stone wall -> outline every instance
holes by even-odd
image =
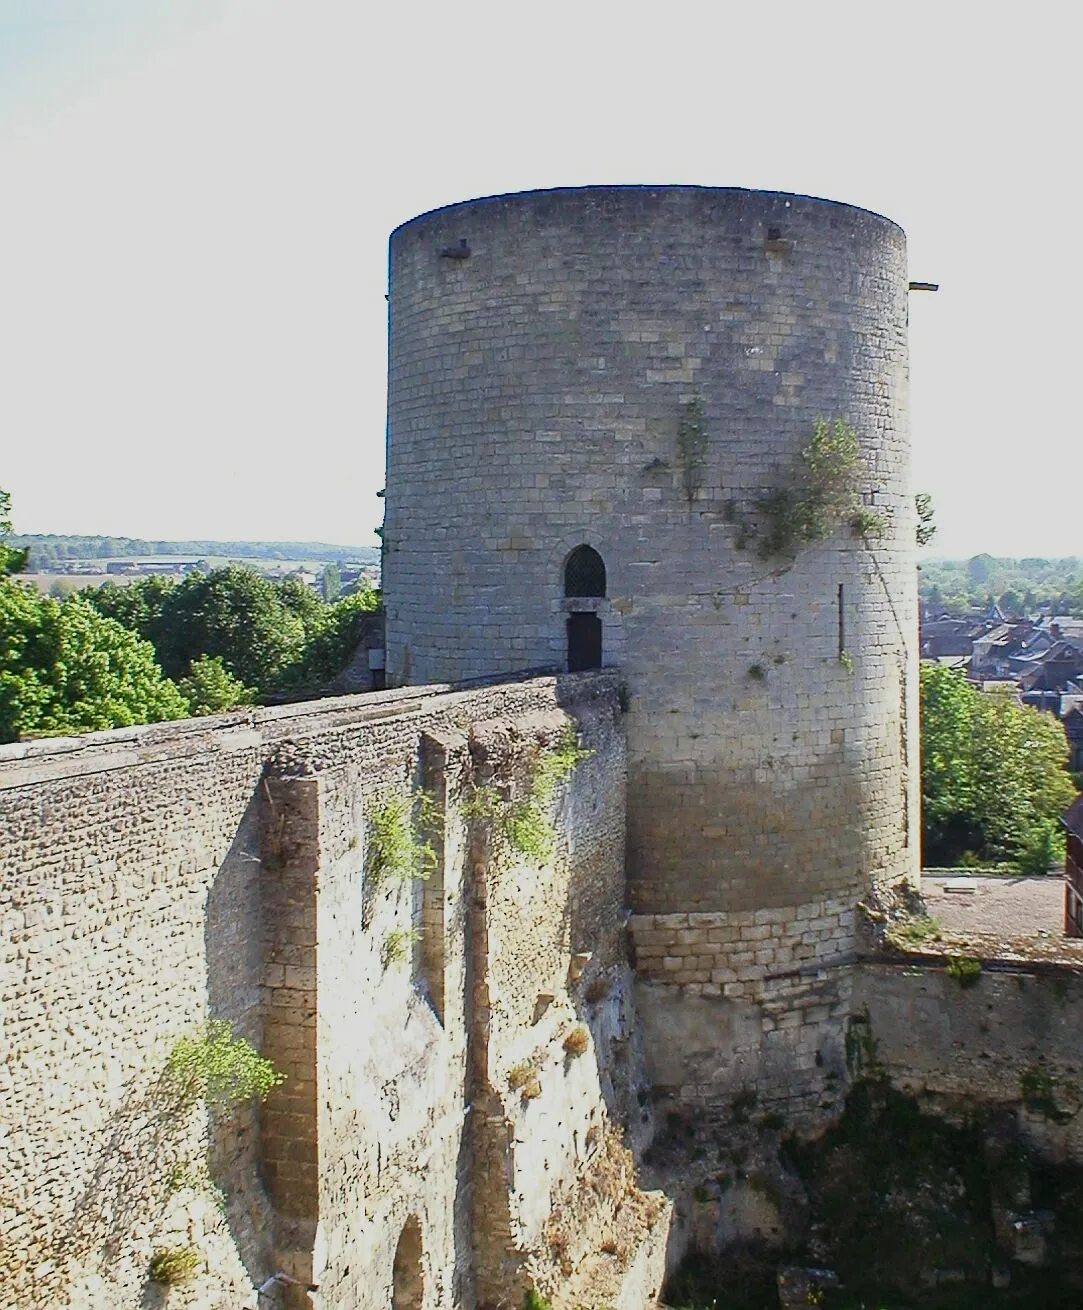
[[[601,673],[452,692],[437,687],[0,748],[0,912],[2,916],[0,1076],[3,1080],[1,1306],[68,1305],[100,1310],[146,1305],[151,1252],[166,1246],[194,1245],[203,1265],[182,1299],[199,1310],[256,1305],[255,1289],[280,1270],[301,1285],[265,1293],[259,1305],[375,1306],[472,1304],[480,1285],[509,1273],[525,1286],[538,1253],[552,1195],[590,1165],[600,1126],[642,1092],[629,973],[621,950],[624,754],[614,678]],[[177,1116],[160,1077],[171,1047],[210,1015],[227,1019],[288,1074],[262,1107],[208,1120],[204,1112]],[[506,794],[571,722],[590,752],[554,794],[557,858],[544,866],[494,856],[492,824],[470,807],[481,778],[504,777]],[[421,839],[433,848],[429,877],[374,879],[365,864],[378,814],[425,794]],[[528,1100],[509,1086],[508,1071],[527,1052],[536,1061],[542,1095]],[[580,1023],[590,1034],[584,1054],[569,1059],[562,1041]]]
[[[159,1084],[170,1046],[212,1012],[258,1046],[264,1041],[257,787],[262,766],[259,732],[238,717],[211,730],[196,724],[102,734],[83,742],[46,742],[0,748],[0,921],[4,927],[0,960],[3,1206],[0,1304],[71,1306],[139,1305],[153,1249],[195,1243],[215,1270],[195,1287],[245,1304],[271,1234],[268,1206],[256,1179],[258,1129],[246,1116],[211,1163],[216,1180],[227,1189],[228,1231],[199,1175],[211,1137],[207,1125],[179,1115]]]
[[[603,661],[621,668],[628,698],[630,899],[637,913],[739,912],[863,894],[870,881],[917,875],[916,577],[908,452],[905,241],[901,230],[877,215],[808,197],[697,187],[598,188],[491,197],[424,214],[393,233],[390,252],[390,359],[385,583],[389,680],[476,677],[534,667],[566,667],[568,614],[592,608],[601,618]],[[860,439],[865,503],[885,520],[884,535],[865,541],[841,529],[786,558],[762,558],[746,527],[760,496],[787,483],[818,417],[847,419]],[[583,542],[601,552],[608,573],[605,598],[584,601],[563,596],[564,561]],[[687,435],[688,405],[700,406],[699,435]]]
[[[627,896],[636,916],[720,915],[740,926],[759,910],[778,910],[776,945],[800,961],[806,907],[829,904],[845,915],[876,884],[918,876],[917,634],[914,511],[909,484],[905,236],[878,215],[808,197],[697,187],[599,187],[492,197],[426,213],[393,233],[390,248],[390,370],[384,576],[389,680],[402,683],[568,665],[569,619],[587,609],[602,623],[602,662],[621,668],[628,744]],[[862,502],[885,529],[864,538],[847,523],[790,553],[761,554],[764,497],[791,487],[818,418],[846,420],[858,435]],[[699,951],[677,998],[713,1010],[712,987],[752,988],[767,1004],[782,985],[728,974],[762,965]],[[607,577],[604,597],[565,597],[564,568],[572,552],[585,543],[602,555]],[[842,1047],[835,994],[820,1046]],[[787,1047],[796,1031],[766,1027],[761,1050]],[[812,1037],[777,1062],[780,1069],[804,1069]],[[717,1099],[728,1098],[736,1073],[716,1065]],[[853,951],[844,933],[829,952]],[[759,1081],[758,1060],[740,1076]]]
[[[823,900],[788,909],[768,908],[736,914],[700,913],[632,916],[630,930],[638,982],[637,1003],[644,1029],[649,1072],[657,1097],[670,1099],[670,1111],[724,1111],[736,1099],[753,1095],[761,1105],[783,1112],[795,1124],[820,1122],[833,1111],[845,1086],[844,1026],[849,1012],[855,912],[847,900]]]
[[[1013,1111],[1027,1140],[1044,1156],[1083,1162],[1083,1061],[1078,1022],[1083,1004],[1083,975],[1076,966],[1018,960],[985,962],[975,985],[964,987],[946,971],[945,963],[865,961],[855,973],[853,1004],[856,1021],[849,1044],[860,1071],[883,1072],[898,1087],[917,1096],[924,1107],[961,1116],[974,1107]]]

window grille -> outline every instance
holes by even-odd
[[[573,550],[566,563],[564,573],[564,595],[569,598],[604,598],[606,594],[606,572],[604,563],[599,553],[588,545],[582,545]]]

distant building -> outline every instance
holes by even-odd
[[[1015,624],[1000,623],[974,639],[971,666],[971,676],[976,679],[994,678],[998,679],[1012,676],[1012,660],[1021,653],[1024,641],[1031,631],[1031,625],[1027,623]]]
[[[1083,937],[1083,792],[1077,797],[1063,818],[1066,831],[1065,884],[1065,936]]]
[[[1069,760],[1068,767],[1071,772],[1079,773],[1083,772],[1083,696],[1066,696],[1061,697],[1061,707],[1062,721],[1069,747]]]
[[[946,657],[971,657],[975,634],[981,631],[980,626],[967,619],[950,616],[927,618],[923,616],[920,627],[920,648],[922,658],[939,659]]]

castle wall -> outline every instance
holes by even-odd
[[[262,1042],[259,868],[256,793],[261,767],[259,737],[247,723],[211,731],[193,725],[100,735],[93,745],[51,742],[0,748],[0,892],[4,933],[0,968],[2,1116],[0,1174],[3,1178],[0,1304],[98,1306],[139,1304],[153,1248],[196,1243],[216,1270],[199,1285],[243,1303],[251,1282],[246,1260],[258,1271],[269,1238],[270,1215],[255,1180],[256,1128],[247,1115],[214,1163],[215,1176],[229,1189],[231,1238],[205,1188],[184,1185],[186,1175],[196,1179],[211,1139],[199,1116],[178,1118],[159,1083],[174,1040],[212,1011],[257,1045]]]
[[[2,1306],[68,1304],[94,1310],[146,1304],[148,1261],[156,1248],[194,1244],[205,1264],[184,1295],[192,1307],[255,1306],[255,1288],[279,1269],[320,1291],[265,1295],[266,1305],[385,1306],[392,1294],[424,1307],[474,1303],[477,1282],[505,1275],[525,1285],[555,1191],[591,1164],[591,1129],[628,1104],[643,1074],[614,1060],[612,1038],[630,1049],[634,1010],[621,936],[624,756],[614,680],[604,673],[461,692],[394,692],[0,749],[2,961],[3,1180]],[[288,1075],[261,1108],[211,1123],[199,1112],[178,1119],[160,1078],[172,1044],[210,1015],[228,1019]],[[556,862],[542,869],[487,853],[488,829],[469,809],[478,776],[496,777],[509,796],[528,783],[531,762],[574,722],[590,753],[555,793]],[[436,866],[428,879],[392,879],[376,887],[364,867],[375,816],[392,800],[423,792]],[[508,1086],[507,1071],[527,1048],[537,1058],[542,1094],[527,1103]],[[580,1022],[592,1033],[586,1053],[568,1060],[561,1041]],[[539,988],[552,998],[536,1019]]]
[[[1000,1109],[1014,1113],[1025,1140],[1040,1153],[1055,1160],[1083,1161],[1083,1059],[1079,1045],[1078,1019],[1083,1003],[1083,977],[1071,965],[1016,962],[985,965],[975,984],[964,988],[941,967],[910,960],[905,964],[864,961],[854,978],[853,1007],[857,1022],[850,1039],[851,1055],[858,1072],[882,1073],[903,1090],[915,1095],[925,1107],[952,1115]]]
[[[628,889],[637,916],[750,915],[766,907],[797,916],[818,903],[852,907],[872,882],[917,876],[918,793],[916,576],[908,452],[905,241],[894,224],[861,210],[802,197],[713,188],[592,188],[495,197],[427,213],[393,233],[390,252],[390,372],[385,544],[388,679],[402,683],[566,665],[568,614],[588,608],[601,617],[603,662],[620,666],[628,710]],[[819,417],[846,419],[860,439],[863,502],[886,522],[882,538],[863,540],[844,527],[788,557],[761,557],[749,529],[763,495],[786,486]],[[581,542],[601,552],[608,573],[604,600],[565,600],[562,568]],[[743,963],[718,959],[716,972],[739,971]]]
[[[790,909],[768,908],[740,913],[633,916],[629,924],[637,977],[637,1007],[643,1026],[649,1073],[657,1101],[667,1100],[669,1113],[717,1110],[753,1092],[759,1104],[782,1114],[792,1124],[815,1124],[833,1111],[846,1088],[845,1025],[851,1011],[854,911],[848,899],[810,902]]]

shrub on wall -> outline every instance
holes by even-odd
[[[581,761],[591,756],[594,752],[580,746],[574,727],[568,724],[555,746],[539,751],[530,763],[524,796],[508,800],[492,785],[475,788],[464,806],[465,816],[487,821],[506,849],[537,865],[543,865],[552,859],[556,845],[551,809],[556,788],[570,775]]]
[[[202,1260],[199,1252],[194,1246],[180,1246],[169,1248],[160,1248],[153,1253],[148,1271],[151,1281],[168,1286],[180,1285],[191,1280],[199,1270]]]
[[[563,1041],[563,1048],[570,1056],[579,1056],[585,1053],[589,1046],[589,1033],[585,1026],[580,1024],[572,1028]]]
[[[374,888],[393,880],[429,879],[436,866],[436,853],[423,835],[432,818],[433,802],[424,792],[409,795],[393,795],[367,815],[366,872]]]
[[[217,1109],[226,1109],[253,1098],[264,1099],[272,1089],[285,1081],[285,1077],[246,1040],[233,1037],[231,1025],[226,1020],[209,1020],[197,1034],[182,1035],[173,1045],[166,1062],[166,1078],[182,1103],[192,1103],[201,1099]]]
[[[397,964],[405,962],[414,944],[421,940],[422,934],[418,929],[394,929],[388,932],[384,940],[382,952],[382,961],[385,969]]]
[[[828,538],[838,527],[847,527],[852,534],[867,540],[882,536],[888,527],[884,516],[862,504],[861,488],[864,472],[856,431],[840,417],[831,425],[822,415],[815,420],[811,439],[791,465],[778,485],[755,500],[751,517],[739,517],[738,547],[754,544],[761,557],[793,559],[803,546]],[[729,516],[736,517],[735,507]]]

